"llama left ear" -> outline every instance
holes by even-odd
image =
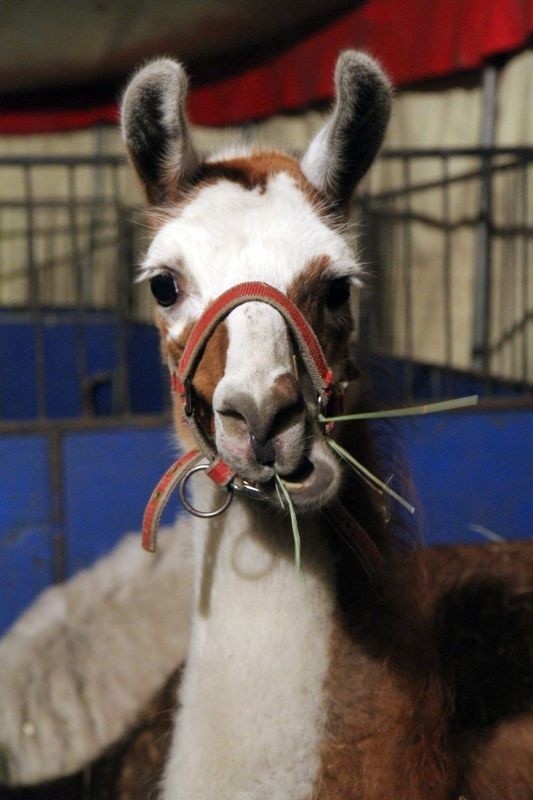
[[[153,204],[160,204],[177,200],[184,186],[198,168],[199,160],[191,140],[185,112],[185,104],[188,82],[182,65],[170,59],[157,59],[145,66],[133,77],[124,94],[121,111],[122,134],[134,166],[144,186],[148,201]]]
[[[323,127],[312,140],[301,162],[302,171],[311,183],[325,196],[335,209],[342,210],[346,209],[355,186],[367,171],[374,159],[384,138],[390,114],[392,89],[389,81],[377,63],[366,54],[354,51],[346,51],[338,57],[335,73],[335,103],[331,114]]]

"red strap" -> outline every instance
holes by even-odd
[[[383,565],[384,559],[376,544],[364,528],[356,521],[339,500],[335,500],[330,505],[321,509],[332,525],[336,528],[346,540],[348,545],[353,545],[364,568],[370,574],[377,572]]]
[[[236,475],[238,473],[219,457],[218,457],[206,472],[206,475],[215,483],[219,486],[227,486]]]
[[[157,548],[157,534],[159,522],[163,511],[173,491],[188,470],[204,457],[197,450],[191,450],[176,461],[164,474],[154,489],[144,512],[142,530],[142,546],[147,550],[154,553]]]
[[[246,282],[233,287],[222,294],[208,307],[198,320],[189,337],[179,364],[177,381],[182,384],[193,374],[204,345],[217,325],[235,308],[244,303],[254,301],[264,302],[272,306],[282,315],[293,331],[300,347],[302,357],[317,391],[323,396],[329,393],[334,376],[328,365],[316,336],[305,318],[294,303],[284,294],[268,284],[261,282]]]

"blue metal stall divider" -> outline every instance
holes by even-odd
[[[19,432],[7,435],[0,442],[0,509],[0,629],[5,629],[43,588],[88,566],[110,549],[125,532],[139,530],[145,502],[160,475],[177,454],[171,431],[158,417],[125,420],[58,423],[46,433],[35,426],[33,434]],[[404,445],[420,498],[415,519],[423,542],[439,544],[533,537],[533,499],[531,488],[533,473],[533,414],[515,404],[395,422]],[[177,498],[168,506],[164,521],[170,523],[179,510]]]
[[[167,395],[155,328],[142,322],[141,306],[131,292],[134,267],[143,248],[134,219],[137,214],[120,175],[129,168],[121,157],[8,157],[0,160],[0,168],[9,171],[18,191],[0,203],[1,260],[0,273],[0,631],[6,628],[43,588],[86,567],[110,549],[126,531],[140,529],[142,510],[154,484],[175,456],[165,403]],[[369,368],[378,367],[373,382],[379,403],[393,405],[417,398],[434,399],[480,392],[485,397],[483,409],[397,422],[421,499],[417,514],[418,526],[426,542],[451,542],[532,536],[533,418],[525,394],[530,387],[530,334],[532,317],[528,293],[522,293],[516,319],[509,320],[502,295],[491,341],[483,343],[484,360],[492,369],[474,374],[454,369],[452,297],[452,237],[456,229],[476,225],[477,218],[454,220],[449,215],[448,190],[482,180],[489,159],[493,176],[506,175],[505,192],[526,184],[533,157],[533,148],[384,152],[383,159],[403,165],[404,182],[392,191],[364,194],[359,201],[368,253],[377,279],[361,304],[360,339],[370,351]],[[430,298],[443,305],[443,356],[440,366],[418,363],[412,345],[416,316],[397,309],[388,283],[394,263],[402,265],[405,310],[413,305],[412,253],[417,227],[436,229],[443,237],[443,261],[432,266],[442,272],[442,298]],[[526,285],[531,227],[527,202],[522,202],[515,215],[498,222],[487,215],[487,231],[502,244],[503,261],[516,286]],[[442,192],[442,214],[433,216],[410,205],[427,191]],[[412,182],[411,166],[429,159],[441,166],[441,178]],[[404,350],[393,342],[393,314],[402,313]],[[35,176],[55,170],[44,194]],[[473,158],[472,168],[455,167],[454,159]],[[94,192],[87,193],[87,171],[94,176]],[[177,501],[169,506],[167,521],[179,510]]]
[[[118,421],[64,422],[45,426],[37,424],[3,436],[0,443],[0,631],[8,627],[41,591],[54,582],[60,581],[89,566],[99,557],[109,551],[126,532],[139,530],[145,503],[155,483],[177,453],[171,432],[158,416]],[[164,521],[170,522],[179,510],[178,500],[168,508]]]
[[[42,342],[42,368],[46,377],[43,395],[43,415],[49,419],[75,418],[87,414],[95,416],[108,416],[124,412],[118,405],[117,389],[121,367],[118,349],[120,322],[113,312],[93,310],[85,312],[81,330],[74,311],[67,309],[43,309],[38,327],[33,323],[31,311],[0,309],[0,419],[32,419],[39,415],[36,379],[36,337],[40,331]],[[124,327],[128,403],[131,413],[159,413],[163,411],[164,379],[159,358],[159,338],[155,327],[145,323],[129,321]],[[83,336],[85,356],[83,375],[79,371],[77,345],[80,332]]]

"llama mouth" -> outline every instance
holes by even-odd
[[[314,447],[309,456],[302,459],[296,470],[286,475],[280,475],[286,488],[289,493],[294,504],[297,508],[310,510],[317,509],[328,503],[338,491],[340,480],[340,471],[337,464],[327,452],[322,452],[322,448]]]
[[[282,476],[282,478],[289,491],[298,491],[304,489],[315,469],[314,464],[306,457],[304,457],[296,469],[292,473]]]

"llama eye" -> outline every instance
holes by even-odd
[[[169,307],[175,304],[178,297],[179,291],[175,278],[170,272],[164,272],[154,276],[150,280],[150,285],[151,291],[158,304],[163,307]]]
[[[325,296],[325,301],[327,308],[331,311],[337,311],[343,304],[347,302],[350,296],[350,280],[346,277],[342,277],[330,281]]]

